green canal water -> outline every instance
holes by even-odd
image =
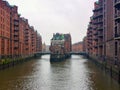
[[[101,70],[93,64],[90,60],[86,59],[81,56],[74,55],[70,58],[72,59],[65,60],[64,62],[54,63],[50,63],[50,59],[49,61],[50,56],[49,55],[45,55],[40,59],[36,59],[23,63],[7,69],[0,71],[0,90],[120,90],[120,85],[115,81],[110,78],[105,72]]]

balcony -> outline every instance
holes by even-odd
[[[98,48],[98,45],[94,45],[94,48]]]
[[[93,16],[93,19],[97,19],[98,18],[103,17],[103,13],[99,13],[98,15]]]
[[[98,43],[99,48],[100,47],[103,46],[104,43],[103,40],[99,40]]]
[[[18,42],[13,45],[15,46],[19,46],[19,43]]]
[[[24,33],[24,36],[29,36],[29,34],[28,33]]]
[[[16,42],[20,41],[19,40],[19,37],[15,37],[14,40]]]
[[[36,37],[32,36],[31,38],[34,39]]]
[[[98,23],[98,24],[102,24],[103,22],[103,20],[99,20]]]
[[[27,35],[23,38],[28,39],[30,37]]]
[[[114,7],[115,5],[115,9],[116,8],[120,9],[120,0],[116,0]]]
[[[30,39],[25,39],[25,42],[28,42],[29,40]]]
[[[31,35],[35,36],[34,35],[33,32]]]
[[[91,30],[92,28],[92,26],[90,26],[89,25],[88,30]]]
[[[19,26],[19,22],[14,22],[14,26],[18,27]]]
[[[95,49],[96,48],[98,47],[98,43],[96,43],[93,45]]]
[[[26,45],[28,45],[27,41],[25,44]]]
[[[20,47],[14,47],[14,50],[16,50]]]
[[[14,29],[15,32],[18,32],[19,30],[18,26],[17,28],[16,26]]]
[[[99,27],[98,26],[97,30],[102,31],[103,30],[103,26]]]
[[[98,28],[95,26],[93,26],[93,29],[96,30]]]
[[[24,49],[27,51],[30,49],[28,48]]]
[[[103,32],[98,32],[98,37],[103,37]]]
[[[19,33],[18,32],[14,32],[14,36],[19,36]]]
[[[14,21],[14,25],[17,26],[19,25],[19,20],[15,19]]]
[[[98,32],[96,31],[93,32],[94,35],[98,35]]]
[[[16,44],[15,46],[14,44],[14,49],[18,49],[19,47],[20,46]]]
[[[88,38],[89,41],[92,41],[92,38]]]
[[[99,21],[94,22],[94,25],[102,24],[103,22],[103,20],[99,20]]]
[[[120,22],[120,13],[119,13],[115,15],[115,21]]]
[[[101,6],[99,7],[94,9],[93,12],[96,12],[103,9],[103,7]]]
[[[98,36],[94,36],[93,38],[96,42],[98,40]]]
[[[25,29],[27,31],[30,29]]]
[[[115,40],[120,40],[120,34],[115,34]]]

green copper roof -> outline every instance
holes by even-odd
[[[62,33],[61,38],[62,39],[64,39],[64,35]]]
[[[52,41],[53,40],[63,40],[64,38],[64,34],[55,33],[57,34],[53,35]]]
[[[94,2],[97,4],[99,4],[99,1]]]

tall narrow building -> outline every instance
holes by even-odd
[[[93,16],[95,28],[97,31],[97,39],[95,40],[98,40],[97,43],[98,44],[97,49],[97,56],[100,57],[104,55],[104,50],[103,52],[104,48],[104,21],[103,20],[104,18],[103,13],[104,15],[103,11],[104,13],[104,7],[103,6],[104,0],[100,0],[96,2],[95,3],[95,9],[92,11],[94,11],[94,15]]]
[[[0,58],[6,58],[10,56],[10,13],[11,9],[10,11],[10,6],[7,1],[0,0]]]
[[[38,52],[42,51],[42,42],[41,35],[36,32],[33,27],[29,25],[28,20],[22,17],[21,18],[19,14],[18,13],[18,7],[14,5],[14,6],[9,5],[9,3],[8,2],[4,0],[0,0],[0,60],[4,58],[10,58],[8,57],[12,58],[25,57],[33,56],[36,52]]]
[[[87,37],[88,41],[87,39],[88,43],[87,45],[88,49],[88,53],[89,55],[93,55],[94,51],[93,50],[94,46],[93,48],[93,42],[97,40],[93,39],[93,34],[94,30],[93,25],[93,17],[91,17],[90,20],[87,31]]]
[[[19,36],[20,38],[19,31],[20,31],[19,28],[19,17],[20,17],[18,13],[18,7],[16,6],[12,6],[11,9],[11,19],[10,20],[11,24],[10,28],[11,26],[11,51],[12,57],[18,57],[20,53],[19,48],[20,50],[19,43]]]
[[[115,21],[115,28],[114,32],[115,46],[115,57],[120,60],[120,0],[114,0],[115,12],[115,19],[114,17]],[[120,62],[120,61],[119,60],[119,62]]]
[[[99,0],[94,3],[94,5],[93,16],[91,17],[90,22],[88,28],[87,36],[88,42],[88,53],[93,56],[95,56],[101,59],[105,58],[106,57],[113,60],[114,58],[114,51],[115,47],[114,42],[115,44],[114,37],[114,33],[113,35],[114,31],[114,9],[113,0]]]
[[[105,23],[104,28],[105,34],[104,32],[105,40],[105,51],[104,49],[105,56],[107,59],[108,60],[112,60],[113,62],[114,58],[114,53],[115,47],[114,32],[114,5],[113,1],[115,0],[105,0],[104,5],[105,9],[104,7],[105,11],[104,9],[104,18],[105,16],[104,21],[104,25]]]

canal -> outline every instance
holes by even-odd
[[[69,59],[63,62],[57,63],[50,63],[49,60],[49,55],[46,55],[41,58],[42,59],[37,59],[26,62],[15,66],[4,70],[0,71],[0,90],[120,90],[120,85],[109,77],[106,73],[94,65],[90,60],[86,59],[81,56],[74,55]]]

